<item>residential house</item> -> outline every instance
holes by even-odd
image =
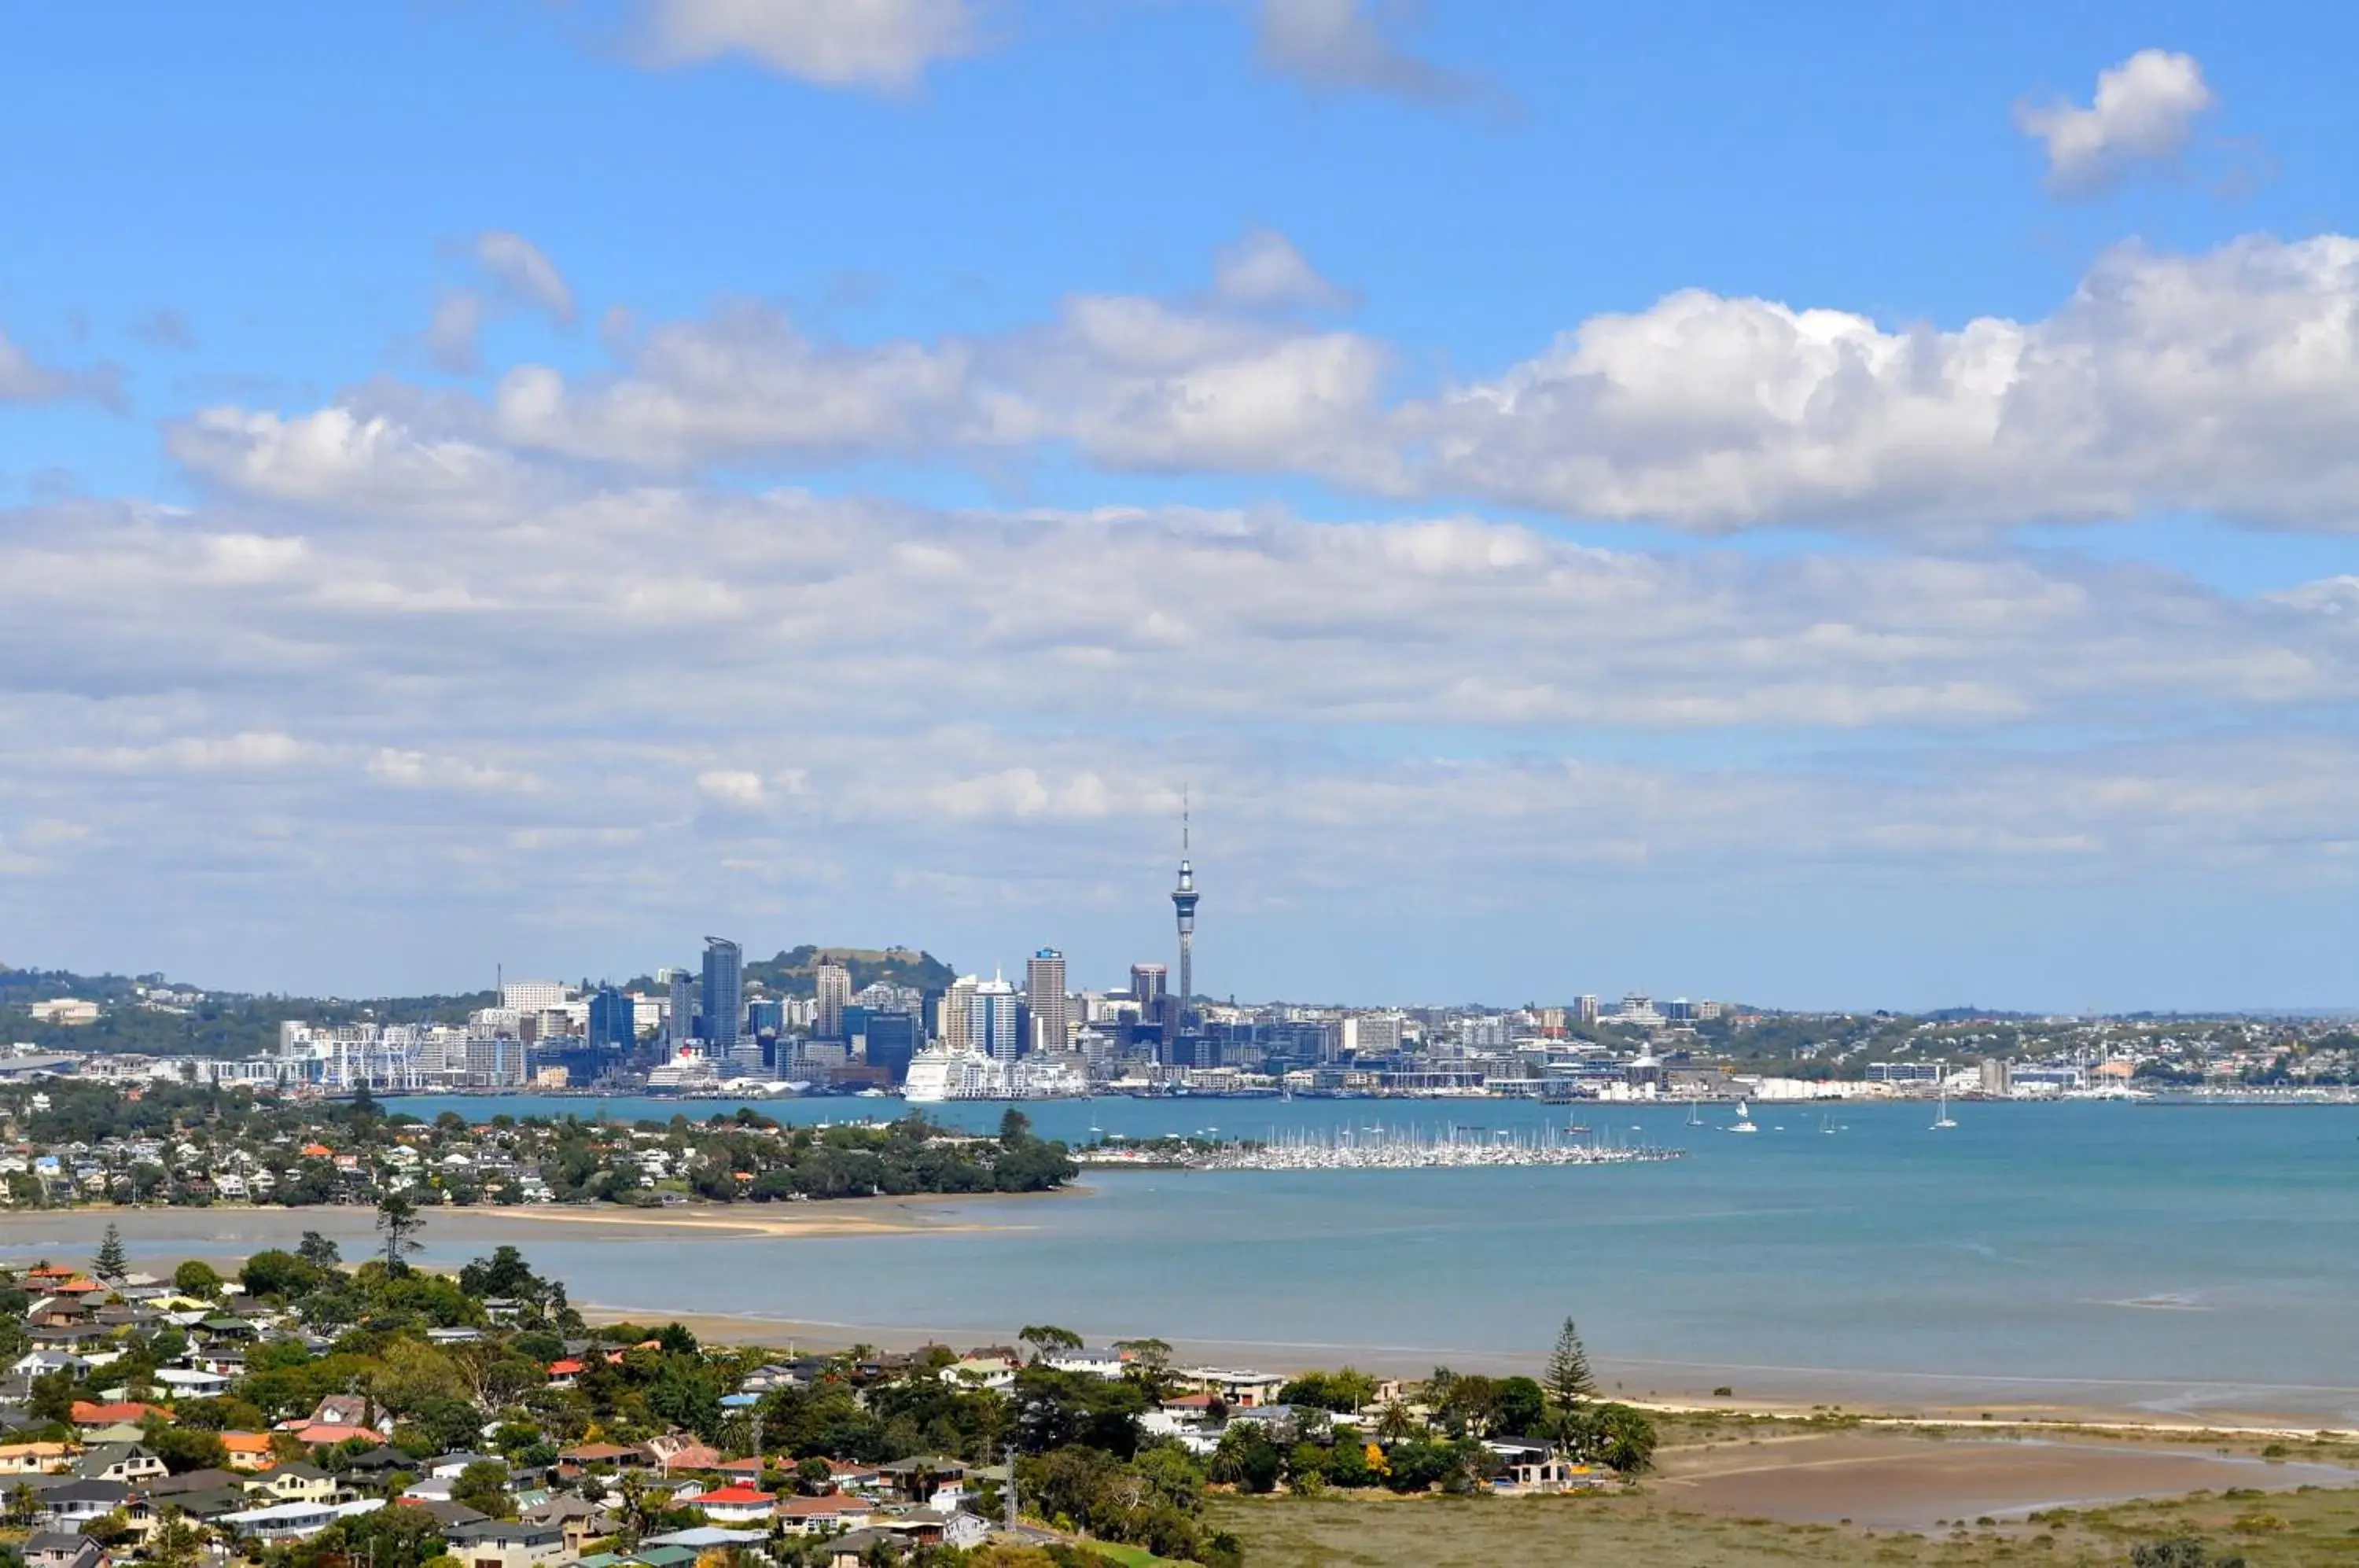
[[[137,1512],[144,1514],[144,1505],[136,1505],[132,1487],[116,1481],[75,1479],[46,1487],[38,1495],[41,1523],[50,1528],[78,1530],[92,1520],[119,1509],[129,1515]]]
[[[257,1472],[270,1467],[275,1462],[272,1437],[269,1433],[224,1430],[220,1435],[227,1454],[227,1463],[231,1469],[246,1472]]]
[[[733,1484],[704,1494],[693,1500],[693,1506],[704,1513],[707,1519],[718,1525],[738,1525],[754,1523],[770,1519],[777,1501],[776,1495],[742,1484]]]
[[[58,1473],[70,1469],[72,1450],[65,1443],[53,1442],[29,1442],[0,1445],[0,1476]]]
[[[109,1554],[97,1541],[89,1537],[76,1533],[39,1531],[22,1543],[20,1550],[26,1568],[107,1568],[111,1561]]]
[[[300,1502],[326,1503],[334,1500],[341,1487],[337,1477],[308,1463],[291,1462],[277,1465],[244,1482],[248,1494],[269,1498],[274,1503]]]
[[[268,1543],[304,1539],[315,1535],[342,1519],[387,1506],[380,1498],[365,1498],[345,1503],[299,1501],[279,1503],[223,1515],[215,1522],[245,1537]]]
[[[540,1568],[541,1564],[556,1563],[567,1554],[562,1530],[559,1525],[489,1519],[455,1528],[446,1536],[448,1552],[466,1568]]]
[[[76,1464],[73,1473],[83,1479],[136,1482],[166,1474],[166,1465],[154,1453],[137,1443],[109,1443],[91,1448]]]
[[[871,1499],[851,1493],[838,1493],[823,1497],[782,1498],[775,1507],[774,1517],[784,1530],[798,1534],[821,1533],[837,1530],[857,1530],[866,1525],[876,1515],[878,1505]]]

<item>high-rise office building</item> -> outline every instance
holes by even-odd
[[[910,1059],[922,1045],[922,1030],[917,1015],[904,1012],[875,1012],[867,1018],[865,1060],[870,1065],[885,1072],[891,1083],[899,1083],[907,1079]]]
[[[1016,988],[995,975],[992,981],[978,983],[969,999],[966,1029],[966,1048],[987,1054],[998,1061],[1011,1062],[1020,1056],[1021,1039],[1018,1030],[1018,1005]]]
[[[703,1035],[718,1056],[735,1049],[743,1032],[743,954],[738,942],[708,935],[702,961],[701,996]]]
[[[1130,968],[1130,994],[1138,1004],[1142,1019],[1152,1021],[1159,998],[1166,994],[1168,985],[1168,967],[1160,964],[1134,964]]]
[[[976,975],[966,975],[956,979],[945,993],[940,1005],[938,1036],[945,1050],[963,1050],[968,1048],[967,1029],[972,1003],[979,984]]]
[[[817,1038],[832,1040],[843,1040],[843,1016],[845,1007],[850,1005],[853,992],[850,972],[845,965],[831,962],[822,962],[816,967],[815,975],[817,1011],[814,1033]]]
[[[669,970],[669,1008],[666,1031],[668,1044],[675,1052],[690,1040],[699,1037],[696,1017],[699,976],[684,967]]]
[[[1027,961],[1026,991],[1030,1033],[1029,1050],[1033,1051],[1063,1051],[1067,1047],[1070,1034],[1065,959],[1060,951],[1043,947]]]
[[[602,985],[589,997],[587,1025],[587,1043],[593,1051],[628,1051],[636,1041],[636,1006],[631,998],[611,985]]]

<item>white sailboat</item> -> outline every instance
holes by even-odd
[[[1740,1100],[1737,1108],[1737,1120],[1724,1130],[1732,1133],[1745,1134],[1756,1133],[1759,1129],[1750,1117],[1749,1107],[1745,1101]]]
[[[1690,1098],[1688,1116],[1685,1125],[1690,1127],[1699,1127],[1703,1125],[1700,1108],[1700,1102]]]
[[[1943,1130],[1956,1127],[1958,1124],[1946,1111],[1946,1083],[1944,1082],[1940,1091],[1937,1107],[1937,1115],[1929,1130]]]

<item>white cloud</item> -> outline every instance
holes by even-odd
[[[822,86],[903,93],[915,89],[932,62],[973,54],[982,45],[979,8],[972,0],[650,0],[647,16],[652,55],[658,63],[686,65],[736,52],[776,72]]]
[[[279,501],[388,511],[436,508],[444,516],[484,515],[514,504],[535,481],[508,454],[467,441],[425,438],[387,415],[364,415],[341,405],[292,419],[230,408],[209,408],[167,428],[166,445],[173,456],[199,474],[253,495]]]
[[[1257,52],[1264,67],[1318,89],[1368,91],[1429,103],[1458,103],[1481,96],[1482,91],[1471,79],[1433,63],[1400,47],[1387,36],[1370,0],[1261,0],[1257,38]]]
[[[415,789],[533,793],[543,788],[540,780],[529,773],[470,761],[460,757],[389,747],[380,748],[365,766],[368,775],[378,782],[396,788]]]
[[[84,398],[112,407],[119,407],[122,400],[121,374],[114,365],[101,365],[71,369],[40,364],[4,332],[0,332],[0,403],[40,404]]]
[[[2289,245],[2258,236],[2185,257],[2125,248],[2103,258],[2059,312],[2040,321],[1981,317],[1953,330],[1883,327],[1862,314],[1685,291],[1635,314],[1593,317],[1509,372],[1397,409],[1396,437],[1428,454],[1414,485],[1426,493],[1473,495],[1572,515],[1648,520],[1709,532],[1772,522],[1898,534],[1987,529],[2029,521],[2126,517],[2157,509],[2208,510],[2245,522],[2334,529],[2359,526],[2359,456],[2342,437],[2359,416],[2359,241],[2330,234]]]
[[[2189,146],[2196,119],[2216,104],[2193,56],[2148,48],[2100,72],[2090,106],[2017,104],[2015,116],[2019,129],[2045,144],[2050,189],[2063,195],[2089,195],[2113,183],[2139,164],[2174,161]]]
[[[521,235],[507,231],[484,231],[469,245],[470,257],[489,279],[489,295],[473,288],[448,289],[440,299],[424,340],[429,357],[440,368],[465,375],[480,369],[480,337],[484,328],[496,319],[518,310],[538,310],[561,326],[572,323],[576,306],[570,284],[543,251]]]
[[[717,804],[735,811],[758,811],[767,803],[762,778],[755,772],[737,769],[713,769],[701,772],[697,778],[698,788],[706,799]]]
[[[1215,292],[1223,301],[1246,308],[1337,307],[1350,303],[1350,295],[1314,270],[1288,237],[1276,231],[1257,228],[1215,255]]]
[[[571,286],[543,251],[523,236],[506,231],[485,231],[476,236],[473,254],[486,271],[525,300],[561,322],[571,322],[576,306]]]
[[[109,771],[151,772],[268,771],[288,768],[318,756],[318,748],[283,733],[263,730],[223,736],[183,736],[152,745],[70,749],[68,755],[78,762]]]
[[[351,496],[349,469],[367,467],[382,506],[558,485],[562,463],[679,474],[726,463],[794,469],[878,457],[1001,465],[1072,452],[1105,470],[1297,474],[1387,497],[1498,502],[1571,517],[1653,523],[1704,534],[1779,525],[1950,543],[2030,523],[2118,519],[2162,510],[2209,512],[2244,525],[2333,530],[2359,525],[2359,240],[2332,234],[2289,243],[2256,235],[2190,256],[2125,247],[2103,256],[2058,310],[2041,320],[1978,317],[1953,327],[1886,324],[1857,311],[1685,290],[1634,312],[1593,315],[1502,372],[1404,396],[1392,391],[1401,355],[1368,333],[1310,326],[1266,307],[1308,297],[1319,282],[1282,237],[1264,233],[1222,256],[1211,292],[1196,297],[1073,296],[1049,322],[981,336],[842,343],[810,337],[779,311],[747,304],[632,334],[617,372],[575,377],[530,363],[505,372],[488,402],[377,384],[347,395],[348,407],[295,419],[215,409],[173,430],[173,452],[209,476],[266,495],[311,494],[326,468]]]

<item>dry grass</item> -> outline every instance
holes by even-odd
[[[1958,1521],[1924,1533],[1872,1531],[1844,1525],[1802,1525],[1695,1513],[1642,1489],[1611,1496],[1540,1498],[1408,1498],[1331,1493],[1318,1498],[1215,1498],[1213,1522],[1242,1539],[1252,1568],[1619,1568],[1635,1563],[1719,1568],[1788,1562],[1828,1568],[2003,1563],[2054,1568],[2125,1568],[2134,1544],[2180,1534],[2199,1535],[2216,1552],[2241,1553],[2252,1568],[2299,1568],[2341,1564],[2359,1568],[2359,1487],[2267,1493],[2240,1490],[2047,1514],[2003,1525]],[[2350,1458],[2347,1447],[2320,1444],[2316,1457]]]

